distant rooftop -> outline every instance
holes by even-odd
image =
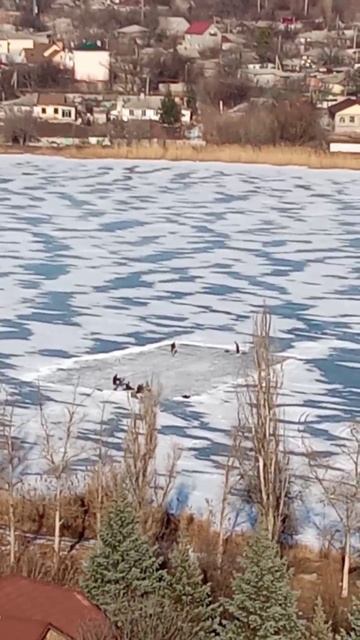
[[[194,21],[188,28],[185,33],[188,34],[199,35],[203,35],[209,28],[213,26],[213,23],[210,21]]]
[[[132,34],[137,34],[144,33],[148,32],[148,29],[146,28],[136,24],[132,24],[118,29],[118,33],[127,34],[131,35]]]

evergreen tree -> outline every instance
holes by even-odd
[[[323,607],[322,602],[320,596],[315,603],[313,616],[311,624],[307,635],[309,640],[332,640],[333,635],[330,622],[327,621],[325,613]]]
[[[204,584],[202,573],[196,558],[191,556],[191,550],[185,540],[181,540],[179,544],[174,549],[170,557],[170,563],[169,576],[167,585],[169,597],[175,608],[179,613],[181,618],[184,613],[186,617],[187,636],[188,640],[206,640],[211,638],[215,627],[215,621],[216,609],[211,603],[210,591],[208,585]]]
[[[167,125],[175,125],[179,123],[181,119],[181,108],[170,94],[167,94],[163,99],[161,103],[160,116],[160,123]]]
[[[225,626],[222,636],[223,640],[297,640],[303,637],[302,626],[297,616],[294,593],[290,589],[289,576],[285,560],[281,559],[277,545],[270,540],[266,532],[260,529],[251,539],[246,550],[242,563],[242,573],[235,578],[233,585],[233,599],[224,603],[230,620]]]
[[[139,526],[132,507],[124,496],[120,496],[118,500],[111,506],[102,530],[100,534],[100,544],[89,559],[82,587],[91,600],[100,606],[108,616],[112,622],[119,623],[122,614],[136,598],[142,598],[158,589],[164,575],[159,569],[159,565],[154,553],[147,540],[141,535]]]
[[[351,627],[350,633],[346,637],[347,640],[360,640],[360,600],[354,600],[349,616],[349,619]]]

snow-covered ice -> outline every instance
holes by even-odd
[[[120,161],[76,161],[50,157],[2,156],[0,160],[1,245],[0,354],[2,381],[18,399],[24,433],[31,442],[38,439],[38,419],[35,408],[37,379],[44,385],[47,410],[56,415],[77,382],[85,415],[77,433],[81,447],[78,466],[85,466],[95,440],[103,401],[107,402],[108,421],[107,444],[113,455],[119,455],[127,412],[127,394],[112,392],[111,379],[114,368],[138,384],[146,377],[157,377],[163,392],[160,426],[162,447],[168,448],[174,439],[183,445],[181,491],[190,505],[203,509],[205,499],[216,501],[220,483],[219,461],[225,452],[229,428],[236,417],[235,382],[243,373],[243,360],[237,360],[232,350],[235,339],[248,348],[253,315],[266,300],[273,314],[278,349],[286,359],[283,401],[289,443],[297,455],[305,438],[322,451],[335,452],[349,421],[360,417],[359,386],[359,311],[360,185],[357,172],[239,165]],[[172,339],[185,344],[178,360],[170,356],[168,346]],[[295,455],[295,465],[301,466],[301,456]]]

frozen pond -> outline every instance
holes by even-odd
[[[359,316],[360,183],[356,172],[236,165],[116,161],[74,161],[50,157],[4,156],[0,158],[1,247],[0,352],[2,381],[21,401],[20,413],[27,412],[26,437],[36,441],[38,421],[33,408],[36,380],[54,383],[56,389],[47,388],[49,410],[56,413],[58,404],[50,398],[67,399],[72,382],[78,381],[86,411],[78,436],[82,446],[78,466],[85,466],[90,446],[96,441],[96,428],[103,400],[109,402],[108,448],[114,453],[119,453],[126,414],[126,398],[111,391],[111,375],[120,365],[137,384],[145,376],[157,376],[164,393],[161,420],[162,442],[166,445],[179,438],[184,449],[181,465],[189,503],[197,503],[205,496],[216,500],[218,487],[216,463],[225,452],[228,429],[235,417],[234,382],[242,374],[242,365],[232,352],[235,339],[245,348],[249,342],[253,314],[265,301],[272,310],[279,351],[286,357],[284,409],[291,448],[299,454],[303,434],[322,450],[334,448],[349,421],[360,417]],[[188,344],[177,360],[169,355],[169,343],[174,340]]]

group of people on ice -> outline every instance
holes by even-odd
[[[135,387],[131,385],[131,383],[124,378],[117,375],[119,374],[115,374],[112,380],[114,391],[120,389],[132,392],[135,396],[142,395],[146,391],[151,390],[149,383],[143,384],[139,384]],[[175,341],[170,344],[170,352],[172,356],[175,356],[178,352],[177,346]],[[235,350],[236,354],[240,354],[240,348],[239,343],[235,341]],[[189,395],[185,397],[190,397]]]

